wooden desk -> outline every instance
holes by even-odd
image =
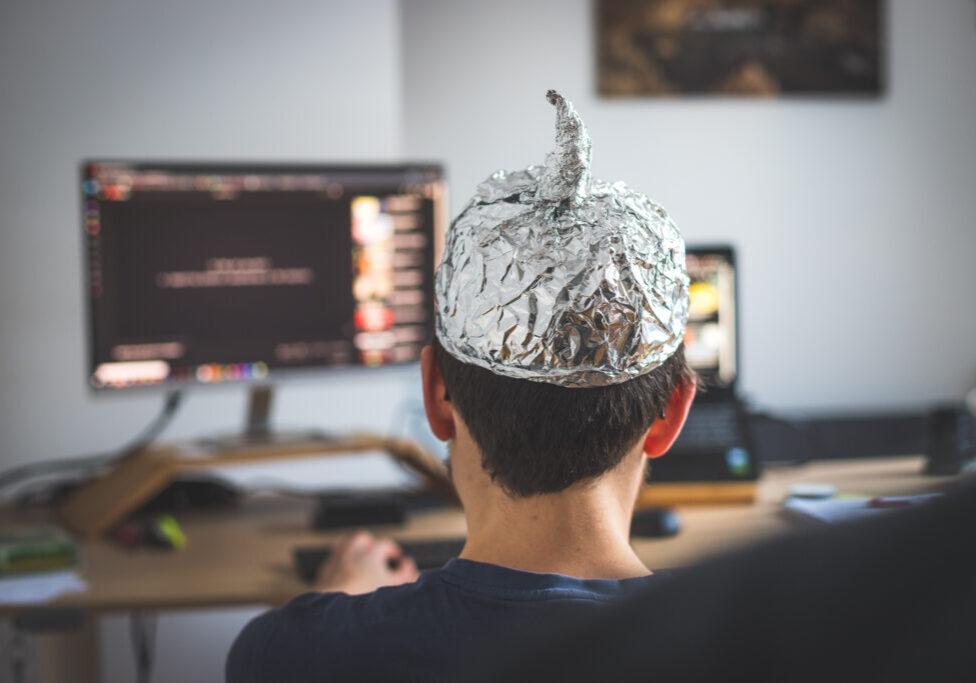
[[[186,549],[176,552],[144,548],[127,551],[104,539],[82,542],[82,574],[90,587],[87,592],[67,596],[39,607],[77,608],[99,612],[214,607],[218,606],[280,604],[306,589],[294,572],[290,550],[298,545],[327,543],[340,533],[315,532],[309,528],[313,504],[308,500],[256,496],[237,509],[214,512],[182,513],[178,518],[189,540]],[[954,478],[921,476],[922,457],[897,458],[814,463],[797,468],[768,470],[760,483],[757,503],[750,505],[697,506],[681,508],[682,533],[669,539],[634,540],[634,548],[650,568],[670,568],[688,565],[706,556],[797,527],[797,523],[781,514],[780,503],[790,485],[796,482],[828,482],[845,492],[884,495],[914,494],[941,490],[952,484]],[[459,509],[416,514],[405,526],[373,528],[375,533],[401,539],[459,536],[465,533],[465,522]],[[0,617],[35,608],[0,606]],[[42,514],[16,514],[6,511],[0,518],[40,518]]]
[[[273,497],[253,497],[237,510],[189,513],[178,516],[188,538],[188,547],[179,553],[149,549],[125,550],[103,540],[82,542],[82,573],[90,588],[87,592],[66,596],[45,605],[26,607],[0,606],[0,618],[35,609],[80,608],[96,616],[101,613],[247,605],[277,605],[308,589],[295,575],[290,552],[297,545],[327,543],[338,534],[315,532],[310,529],[311,501]],[[768,470],[762,479],[756,504],[689,507],[680,510],[684,530],[671,539],[634,540],[636,551],[650,568],[674,568],[688,565],[703,557],[799,527],[781,512],[780,503],[790,485],[797,482],[824,482],[834,484],[843,492],[877,495],[905,495],[943,490],[953,485],[957,478],[921,476],[924,459],[920,457],[812,463],[798,468]],[[417,514],[403,527],[375,527],[374,533],[403,539],[464,535],[465,523],[460,509]],[[5,512],[0,519],[35,518],[43,515]]]

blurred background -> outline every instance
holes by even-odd
[[[462,3],[445,0],[361,0],[355,3],[281,0],[275,3],[212,1],[42,0],[2,4],[0,25],[0,470],[26,462],[112,450],[138,432],[160,408],[160,392],[93,396],[86,382],[85,318],[77,164],[84,158],[341,162],[420,160],[446,164],[454,216],[480,181],[497,168],[517,169],[542,160],[553,144],[553,112],[543,96],[552,87],[574,102],[592,135],[594,177],[625,182],[665,205],[690,243],[731,242],[739,256],[741,391],[756,408],[788,416],[925,412],[933,404],[960,401],[976,382],[976,320],[972,303],[976,249],[976,80],[976,4],[968,0],[889,0],[882,13],[884,88],[874,96],[608,98],[598,94],[594,5],[587,0],[529,0]],[[344,431],[356,428],[386,431],[420,398],[419,372],[411,366],[282,383],[277,394],[275,422]],[[164,615],[160,621],[155,681],[219,679],[228,645],[255,609]],[[193,389],[166,439],[238,429],[247,393],[239,385]],[[103,681],[129,681],[132,667],[126,621],[120,617],[103,621]]]

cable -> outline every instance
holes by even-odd
[[[112,453],[80,457],[54,459],[38,463],[31,463],[12,468],[0,474],[0,491],[20,482],[45,475],[59,473],[66,470],[92,470],[101,468],[109,464],[123,460],[141,451],[151,444],[156,438],[170,423],[182,400],[182,393],[177,389],[167,394],[162,411],[137,437],[119,451]]]
[[[136,611],[130,617],[130,636],[134,652],[137,672],[137,683],[150,683],[155,652],[157,619],[154,613]]]
[[[182,392],[178,390],[173,390],[166,395],[163,409],[156,419],[145,428],[142,433],[133,440],[128,446],[109,458],[110,462],[124,459],[139,452],[149,446],[170,423],[182,401]]]

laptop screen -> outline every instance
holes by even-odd
[[[736,279],[734,251],[730,246],[716,247],[689,247],[687,251],[687,269],[690,280],[689,318],[684,341],[686,358],[690,366],[700,374],[706,385],[714,389],[733,388],[737,373],[737,350]]]

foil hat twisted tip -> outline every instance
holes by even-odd
[[[546,99],[557,108],[556,149],[546,156],[546,164],[512,172],[498,171],[477,187],[475,195],[452,223],[436,278],[436,335],[445,350],[460,361],[477,365],[499,375],[577,388],[595,387],[622,382],[649,372],[670,357],[682,342],[688,315],[688,286],[684,242],[665,209],[621,182],[606,183],[590,178],[590,140],[580,116],[565,98],[551,89]]]

